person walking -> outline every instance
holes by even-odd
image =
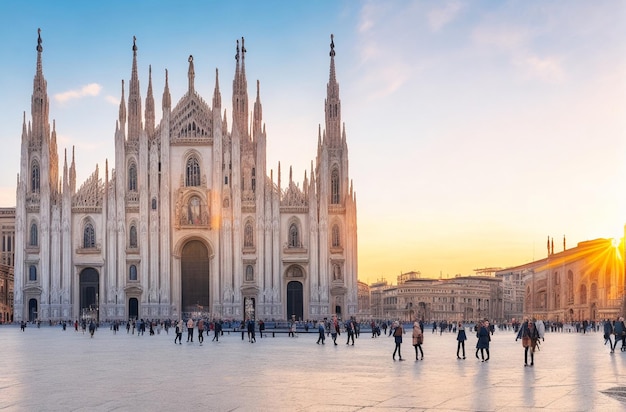
[[[318,324],[318,332],[319,334],[318,339],[316,343],[320,345],[320,341],[323,344],[325,344],[325,332],[324,321],[319,321]]]
[[[423,342],[423,331],[418,321],[413,322],[413,327],[412,342],[415,349],[416,362],[418,359],[418,349],[421,354],[421,358],[423,361],[424,354],[421,346]]]
[[[215,321],[214,322],[214,336],[212,340],[212,341],[216,341],[219,342],[219,337],[222,329],[221,328],[221,323],[217,320]]]
[[[188,333],[187,342],[190,342],[190,340],[193,344],[193,333],[195,324],[193,319],[190,317],[187,322],[187,331]]]
[[[488,361],[490,357],[489,349],[490,335],[489,328],[489,324],[487,320],[485,320],[480,322],[478,329],[477,336],[478,339],[476,347],[476,357],[483,360],[482,362]],[[478,356],[478,352],[480,350],[481,354],[480,358]],[[485,359],[485,353],[486,352],[487,356]]]
[[[611,321],[608,318],[604,321],[603,325],[604,333],[604,345],[606,345],[608,341],[610,349],[610,353],[613,353],[613,344],[611,336],[613,333],[613,326]]]
[[[524,366],[528,366],[528,353],[530,352],[531,361],[529,366],[534,366],[534,352],[538,342],[539,338],[539,333],[533,321],[527,320],[524,324],[520,329],[516,338],[516,342],[520,337],[522,340],[522,344],[525,349],[524,362]]]
[[[465,348],[465,342],[467,339],[465,328],[462,322],[458,322],[457,333],[457,359],[461,359],[460,354],[460,349],[462,349],[462,359],[466,359]]]
[[[395,362],[395,357],[397,351],[399,358],[400,361],[404,361],[403,360],[401,356],[401,349],[403,330],[402,325],[397,321],[395,321],[393,325],[393,335],[395,344],[395,348],[392,357]]]
[[[247,330],[249,341],[250,343],[254,343],[256,342],[255,333],[255,324],[254,320],[250,319],[249,319],[247,323]]]
[[[624,317],[619,317],[613,324],[613,331],[615,336],[612,349],[612,353],[614,352],[619,340],[621,343],[621,350],[622,352],[626,350],[626,348],[624,345],[624,341],[626,330],[624,323]]]
[[[96,325],[94,321],[92,320],[91,320],[89,325],[89,329],[90,337],[93,338],[96,329]]]
[[[202,345],[203,344],[204,336],[203,337],[204,331],[204,321],[201,317],[198,321],[197,325],[198,331],[198,340],[200,345]]]
[[[263,319],[259,320],[259,326],[260,338],[263,338],[263,333],[265,329],[265,325]]]
[[[351,319],[346,323],[347,339],[346,345],[350,344],[350,340],[352,340],[352,346],[354,346],[355,332],[355,323],[353,319]]]
[[[175,344],[178,339],[179,344],[183,344],[182,343],[183,322],[181,318],[177,323],[175,329],[176,336],[175,337],[174,342]]]
[[[337,345],[336,340],[338,335],[340,335],[340,328],[338,320],[334,314],[333,316],[330,327],[330,331],[332,339],[334,343],[334,345]]]

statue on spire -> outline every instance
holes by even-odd
[[[38,28],[38,35],[37,46],[36,50],[39,52],[41,52],[43,51],[41,35],[41,30],[42,29]]]
[[[248,51],[245,49],[244,42],[244,38],[242,35],[242,49],[241,47],[242,55],[242,59],[246,58],[245,57],[245,53]]]
[[[237,43],[236,48],[236,54],[235,58],[237,61],[238,63],[239,59],[240,50],[239,47],[239,40],[237,40],[236,43]]]
[[[136,45],[136,36],[133,36],[133,45],[132,49],[136,54],[137,49],[138,49]]]
[[[334,36],[335,35],[331,34],[331,39],[330,48],[331,46],[330,56],[333,57],[335,56],[335,52],[334,47],[335,47],[334,42]]]

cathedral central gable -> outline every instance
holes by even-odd
[[[179,102],[174,109],[172,113],[172,121],[170,129],[171,133],[170,142],[172,145],[181,144],[187,144],[191,143],[196,144],[202,143],[207,144],[212,144],[213,137],[212,126],[212,112],[207,103],[195,92],[191,92],[186,94]]]

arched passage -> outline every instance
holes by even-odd
[[[128,305],[128,309],[129,313],[128,315],[129,319],[138,319],[139,315],[139,306],[138,299],[134,297],[133,297],[129,299]]]
[[[181,304],[182,312],[209,311],[209,255],[207,247],[201,241],[195,240],[191,240],[185,244],[182,250],[181,263],[181,289],[182,293],[181,300]]]
[[[287,285],[287,311],[288,319],[295,315],[296,320],[303,320],[303,286],[301,282],[297,281],[290,281]]]
[[[81,271],[79,276],[80,292],[80,312],[81,316],[88,316],[94,319],[97,317],[99,294],[99,275],[96,269],[92,268],[86,268]]]
[[[38,309],[38,304],[36,299],[33,298],[29,300],[28,305],[28,318],[29,322],[33,322],[37,319]]]

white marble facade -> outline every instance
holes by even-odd
[[[259,319],[319,319],[338,312],[343,318],[357,314],[357,244],[356,199],[348,173],[348,153],[335,70],[335,49],[331,35],[330,71],[325,102],[325,125],[308,137],[318,140],[316,157],[299,187],[289,170],[289,182],[281,182],[280,163],[276,176],[266,165],[267,134],[264,126],[258,80],[255,99],[249,111],[244,39],[237,43],[230,122],[222,103],[218,71],[210,106],[194,88],[195,69],[192,55],[188,57],[188,92],[173,106],[169,90],[167,70],[161,102],[162,118],[157,124],[150,67],[145,101],[142,97],[137,67],[138,47],[133,38],[131,78],[126,87],[122,81],[120,112],[116,123],[114,164],[105,163],[104,171],[98,168],[78,187],[76,183],[76,153],[64,151],[62,171],[59,167],[55,122],[50,128],[47,89],[42,62],[43,42],[39,34],[30,121],[24,115],[16,208],[15,321],[74,319],[96,313],[101,319],[154,318],[177,318],[193,311],[212,317],[239,319],[252,315]]]

